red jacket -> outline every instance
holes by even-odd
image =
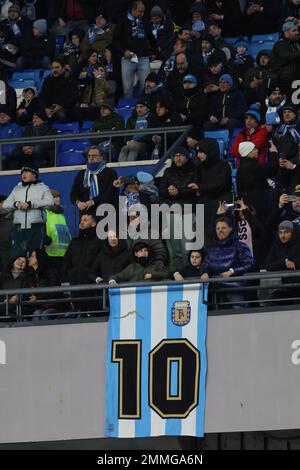
[[[237,134],[236,138],[232,145],[230,150],[230,154],[238,159],[237,162],[237,167],[239,167],[239,160],[241,157],[238,150],[240,142],[250,141],[254,143],[259,152],[258,155],[258,163],[265,163],[267,155],[268,147],[268,134],[266,129],[258,126],[251,135],[249,129],[245,128]]]

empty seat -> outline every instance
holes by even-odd
[[[222,140],[225,144],[229,139],[229,131],[224,129],[225,130],[221,130],[220,128],[220,130],[210,131],[205,131],[204,134],[205,138],[211,138],[219,140]]]
[[[274,45],[274,42],[269,41],[267,42],[260,42],[250,43],[249,46],[249,53],[253,56],[251,57],[256,58],[257,54],[261,51],[264,50],[269,50],[271,53]]]
[[[60,152],[57,155],[57,166],[66,166],[81,165],[86,163],[86,161],[83,155],[82,151],[78,150],[74,151],[70,151]]]
[[[252,42],[266,42],[270,41],[274,42],[278,41],[280,36],[278,31],[277,33],[272,33],[264,35],[253,35],[251,41]]]
[[[15,72],[12,74],[11,81],[19,81],[23,82],[29,80],[33,80],[37,86],[40,80],[40,70],[38,69],[34,69],[32,70],[25,70],[21,72]]]
[[[135,107],[135,105],[137,100],[136,98],[132,98],[128,99],[126,98],[121,98],[118,103],[117,107],[120,108]]]
[[[79,131],[79,123],[77,122],[73,122],[69,123],[54,123],[53,126],[56,130],[57,128],[58,133],[69,134],[74,133],[78,133]]]
[[[227,44],[231,44],[231,45],[235,44],[238,39],[242,39],[248,42],[248,38],[244,37],[240,38],[242,37],[228,37],[224,39]]]
[[[10,86],[16,89],[20,88],[24,89],[30,87],[35,87],[36,85],[35,81],[32,79],[19,79],[17,80],[9,80],[8,82],[9,86]]]
[[[83,122],[81,127],[79,131],[81,133],[91,132],[91,131],[93,124],[94,121],[89,121],[87,120]]]
[[[58,152],[73,151],[83,151],[90,147],[91,144],[90,141],[85,139],[86,140],[75,140],[61,141],[57,143]]]
[[[126,124],[128,119],[131,116],[134,109],[134,107],[120,107],[122,108],[117,108],[117,112],[124,118],[125,122]]]

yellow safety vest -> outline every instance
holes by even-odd
[[[71,235],[68,227],[66,221],[64,214],[57,214],[47,209],[46,212],[46,233],[52,240],[51,245],[46,246],[46,253],[50,256],[63,257],[71,240]]]

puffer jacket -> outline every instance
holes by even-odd
[[[105,241],[102,248],[93,265],[91,270],[92,272],[92,282],[99,276],[103,278],[105,282],[112,276],[117,273],[121,271],[130,264],[131,258],[127,245],[125,240],[120,240],[117,246],[113,248]]]
[[[81,99],[82,104],[86,104],[92,106],[99,106],[108,98],[112,97],[115,91],[115,83],[101,78],[97,78],[86,86],[83,93],[82,100]]]
[[[14,225],[20,224],[22,229],[30,229],[32,224],[40,223],[44,223],[44,214],[43,216],[44,209],[51,207],[54,203],[52,195],[48,187],[43,182],[38,181],[25,185],[21,182],[16,186],[8,197],[3,203],[3,209],[14,210],[13,221]],[[14,204],[17,202],[30,202],[30,207],[27,211],[16,209]]]
[[[249,248],[245,243],[239,241],[237,233],[232,232],[226,239],[220,240],[216,238],[207,248],[206,256],[202,264],[202,272],[208,273],[209,277],[217,277],[222,273],[227,271],[232,267],[235,276],[240,276],[252,270],[254,266],[254,260]],[[230,286],[235,287],[242,285],[240,282],[230,282]],[[223,282],[219,284],[228,285],[229,283],[227,282]]]
[[[196,171],[195,167],[189,159],[183,166],[177,167],[173,161],[171,167],[166,170],[161,180],[159,191],[161,197],[165,200],[175,202],[180,202],[191,203],[195,200],[196,192],[187,187],[191,183],[195,183],[197,178],[196,177]],[[179,191],[176,196],[171,196],[168,192],[168,187],[172,185],[175,186]]]
[[[148,273],[152,274],[152,278],[147,280],[150,282],[157,281],[168,278],[168,273],[166,269],[161,261],[158,261],[154,263],[150,263],[146,266],[142,266],[135,262],[131,263],[127,268],[117,274],[114,275],[110,278],[118,282],[124,282],[145,281],[144,277]]]

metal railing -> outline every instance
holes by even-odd
[[[162,140],[164,148],[163,154],[165,155],[167,151],[167,135],[169,134],[180,133],[181,135],[176,141],[172,148],[177,146],[181,143],[183,139],[182,135],[186,136],[192,126],[176,126],[171,128],[169,127],[124,130],[101,132],[92,132],[68,134],[60,133],[49,136],[30,137],[13,139],[9,138],[4,139],[0,139],[0,172],[3,168],[3,159],[2,146],[6,144],[29,144],[34,145],[44,143],[54,142],[54,166],[57,166],[57,143],[64,141],[103,139],[107,139],[109,142],[109,162],[111,162],[111,141],[117,137],[129,137],[133,135],[164,135]]]
[[[2,310],[0,314],[0,321],[21,322],[27,319],[41,319],[45,316],[49,319],[61,320],[109,316],[109,303],[108,290],[115,287],[108,284],[88,284],[84,285],[64,285],[53,287],[0,290],[0,298],[6,299],[0,303]],[[300,271],[280,272],[253,273],[242,276],[231,277],[226,279],[218,277],[209,279],[209,297],[207,303],[210,314],[247,313],[254,311],[274,310],[274,304],[277,310],[281,311],[282,307],[300,305]],[[205,283],[199,279],[187,279],[180,282],[169,280],[160,281],[154,284],[164,286],[178,284],[193,284]],[[241,293],[245,296],[243,301],[223,301],[224,294]],[[56,306],[55,311],[51,313],[42,313],[37,316],[32,315],[34,311],[46,305]],[[132,288],[143,287],[150,284],[143,282],[127,283],[118,284],[117,288],[126,287]],[[38,295],[49,294],[49,299],[43,299],[32,301],[26,299],[33,294]],[[17,300],[13,305],[7,300],[12,296],[16,296]],[[243,284],[238,287],[231,287],[230,284],[238,282]],[[281,283],[280,280],[292,280],[287,283]],[[29,314],[28,307],[32,310]],[[203,297],[202,302],[206,303]],[[292,281],[296,278],[296,282]]]

